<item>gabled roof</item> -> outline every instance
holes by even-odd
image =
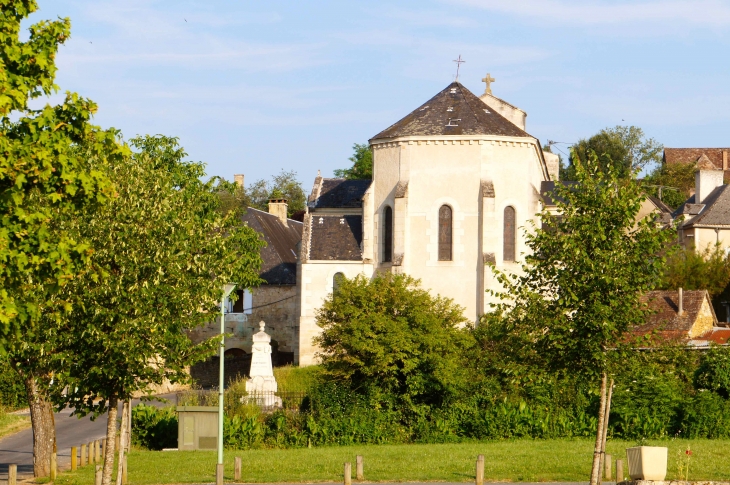
[[[401,120],[374,136],[372,140],[393,138],[407,136],[477,135],[492,135],[522,137],[532,137],[495,111],[461,84],[454,82]]]
[[[334,260],[357,261],[362,260],[362,215],[319,215],[315,213],[310,213],[305,221],[309,221],[310,226],[308,231],[310,239],[308,246],[309,252],[307,260]]]
[[[712,314],[713,326],[717,326],[717,320],[707,290],[683,290],[683,314],[679,315],[678,290],[649,291],[642,299],[653,313],[647,317],[646,322],[632,329],[633,334],[648,334],[652,332],[657,332],[667,338],[682,339],[689,338],[704,303],[706,302]]]
[[[727,152],[730,156],[730,148],[664,148],[663,162],[667,164],[686,163],[697,163],[704,155],[712,164],[717,169],[723,169],[723,152]]]
[[[302,239],[303,223],[289,219],[285,224],[275,215],[249,207],[246,213],[242,215],[242,220],[250,227],[259,233],[260,237],[268,244],[261,250],[262,264],[259,276],[269,284],[275,284],[292,285],[296,284],[297,250],[297,245]]]
[[[686,215],[693,216],[682,224],[682,228],[688,228],[694,226],[730,226],[730,185],[722,185],[714,189],[705,199],[703,204],[694,204],[694,196],[691,197],[674,213],[678,215]]]

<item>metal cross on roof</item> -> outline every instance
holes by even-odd
[[[460,54],[456,60],[453,60],[453,62],[457,63],[457,69],[456,76],[455,80],[458,81],[460,65],[461,63],[465,63],[465,61],[461,59],[461,55]]]
[[[489,73],[488,73],[485,78],[482,79],[482,82],[485,82],[486,84],[485,94],[492,94],[491,87],[491,83],[496,81],[495,79],[491,77]]]

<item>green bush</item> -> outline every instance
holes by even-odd
[[[174,407],[169,407],[159,408],[143,404],[139,404],[132,409],[132,432],[133,444],[139,446],[152,450],[161,450],[164,448],[177,448],[178,426],[178,419]]]
[[[714,347],[704,354],[697,369],[694,380],[696,388],[710,390],[720,395],[726,399],[730,398],[730,348],[726,347]]]
[[[6,356],[0,356],[0,403],[3,407],[11,409],[20,409],[28,406],[27,393],[22,378],[12,367]]]

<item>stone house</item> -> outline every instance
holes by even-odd
[[[248,374],[250,365],[252,341],[253,334],[257,332],[262,319],[266,324],[266,331],[272,338],[272,358],[275,366],[293,363],[298,344],[297,283],[298,252],[302,234],[302,223],[287,218],[287,202],[283,200],[270,200],[268,213],[249,207],[241,219],[250,227],[257,231],[266,244],[261,250],[262,264],[259,276],[266,282],[253,290],[237,289],[237,299],[230,298],[226,306],[225,325],[226,331],[230,336],[225,339],[226,373],[227,378]],[[191,374],[201,386],[218,385],[218,356],[196,365],[191,369]],[[219,334],[220,330],[220,319],[205,326],[191,330],[189,334],[193,341],[199,342]]]
[[[630,332],[635,336],[645,336],[649,338],[647,346],[669,341],[683,342],[689,345],[699,347],[707,346],[711,342],[725,344],[730,336],[729,324],[719,323],[715,313],[707,290],[681,290],[650,291],[642,299],[653,313],[648,316],[645,324],[634,327]]]

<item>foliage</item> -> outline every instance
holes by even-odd
[[[641,128],[633,126],[617,126],[613,128],[606,128],[590,138],[579,140],[572,148],[569,164],[561,174],[561,180],[577,180],[576,160],[588,160],[592,152],[597,155],[600,170],[606,172],[611,166],[611,171],[623,178],[630,178],[643,169],[660,162],[663,146],[652,138],[646,139]]]
[[[102,413],[118,399],[125,400],[138,391],[145,391],[151,386],[188,379],[186,366],[207,355],[217,340],[201,346],[194,346],[184,331],[213,320],[218,316],[223,283],[233,282],[245,288],[257,285],[261,242],[255,231],[241,224],[236,213],[221,214],[216,192],[226,185],[215,178],[203,183],[204,164],[184,161],[185,153],[174,138],[145,136],[130,141],[138,151],[131,156],[111,165],[111,174],[116,183],[116,197],[106,206],[80,215],[71,221],[95,249],[92,262],[105,274],[102,278],[71,281],[64,289],[64,298],[74,302],[73,311],[62,322],[54,342],[57,361],[59,389],[67,386],[67,394],[57,392],[54,398],[59,407],[67,405],[80,415]]]
[[[712,391],[725,399],[730,399],[730,348],[726,347],[712,347],[702,358],[694,377],[695,386],[699,389]]]
[[[544,210],[540,215],[542,229],[534,225],[526,234],[526,244],[531,252],[526,257],[522,275],[507,274],[494,270],[504,290],[492,293],[500,299],[494,306],[496,318],[492,320],[495,345],[508,355],[515,355],[515,370],[525,362],[537,368],[593,377],[605,371],[609,365],[608,347],[614,347],[630,326],[644,321],[648,310],[640,301],[640,295],[652,288],[661,273],[663,261],[659,254],[670,235],[646,219],[635,225],[635,218],[643,199],[641,188],[630,179],[623,178],[619,167],[601,163],[593,152],[584,162],[573,154],[577,184],[571,187],[556,185],[559,218]]]
[[[264,211],[268,212],[268,201],[271,199],[286,199],[288,202],[288,216],[290,217],[295,213],[305,209],[306,201],[306,196],[301,183],[297,179],[297,174],[293,171],[286,171],[282,170],[280,174],[273,176],[270,181],[263,179],[257,181],[245,189],[244,199],[249,206]]]
[[[373,156],[371,148],[368,144],[356,144],[353,145],[354,154],[349,159],[352,163],[351,167],[347,169],[337,169],[333,171],[335,177],[350,179],[366,179],[371,180],[373,177]]]
[[[4,408],[17,409],[25,407],[28,405],[26,390],[23,381],[18,373],[13,367],[6,354],[5,356],[0,357],[0,405]]]
[[[655,168],[643,181],[647,192],[658,197],[660,194],[658,186],[662,186],[661,196],[660,199],[670,207],[676,209],[689,198],[695,187],[695,175],[696,165],[693,163],[677,163],[673,164],[663,164]]]
[[[144,404],[140,404],[132,408],[132,436],[133,444],[151,450],[161,450],[164,448],[177,448],[178,428],[178,419],[174,407],[169,407],[159,408]]]
[[[459,356],[472,345],[470,334],[459,327],[467,323],[461,308],[449,299],[431,296],[416,280],[406,275],[376,275],[370,282],[363,275],[352,279],[343,278],[337,292],[329,296],[317,313],[317,323],[323,330],[314,340],[321,350],[319,354],[324,372],[328,378],[348,385],[352,389],[364,395],[371,393],[394,397],[415,411],[419,406],[438,404],[455,394],[466,378]]]
[[[63,102],[57,106],[46,105],[39,109],[31,109],[30,101],[56,92],[58,88],[54,83],[56,71],[55,58],[58,48],[70,36],[70,20],[41,21],[31,26],[28,41],[20,41],[21,22],[38,8],[34,0],[10,0],[3,3],[0,15],[0,159],[0,333],[3,337],[16,332],[30,319],[37,321],[41,312],[65,312],[65,306],[41,308],[47,301],[37,296],[33,289],[43,286],[47,292],[54,292],[86,267],[90,256],[88,244],[65,233],[50,230],[55,220],[69,212],[75,212],[107,199],[111,193],[109,181],[101,169],[84,164],[84,156],[91,154],[101,166],[109,159],[125,153],[126,148],[117,143],[116,130],[101,130],[88,122],[97,109],[94,103],[73,93],[67,93]],[[79,146],[86,146],[86,154],[77,150]]]

